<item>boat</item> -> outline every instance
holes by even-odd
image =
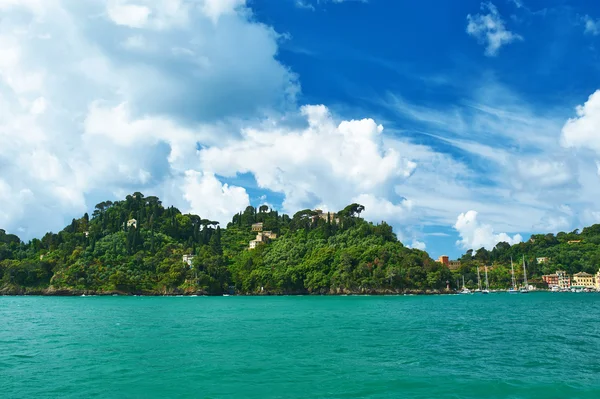
[[[458,292],[461,294],[471,294],[471,291],[467,288],[466,287],[464,281],[464,276],[462,276],[463,286],[461,291]]]
[[[486,287],[483,291],[482,289],[482,294],[489,294],[490,290],[489,291],[489,286],[487,270],[487,265],[485,265],[485,283]]]
[[[481,286],[480,273],[479,269],[479,265],[477,266],[477,270],[478,288],[473,292],[478,293],[482,293]]]
[[[551,287],[551,292],[559,292],[560,290],[561,289],[557,286],[555,285]]]
[[[523,287],[520,288],[519,292],[522,293],[527,293],[529,292],[527,278],[526,271],[526,267],[524,258],[524,254],[523,257],[523,265],[524,279],[524,283]]]
[[[516,281],[514,275],[514,269],[512,257],[511,258],[511,278],[512,286],[506,291],[510,294],[518,293],[519,292],[516,288]]]

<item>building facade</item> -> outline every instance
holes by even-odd
[[[324,212],[321,210],[317,209],[316,211],[315,209],[315,215],[310,218],[313,222],[318,218],[322,219],[322,220],[326,221],[329,219],[330,223],[339,224],[339,218],[338,218],[336,213],[330,212]]]
[[[263,224],[261,221],[260,223],[256,223],[252,224],[252,231],[255,232],[261,232],[263,229]]]
[[[544,282],[549,286],[547,287],[559,286],[559,279],[558,274],[554,273],[554,274],[547,275],[543,275],[542,278]]]
[[[569,289],[571,286],[571,281],[570,277],[566,272],[561,270],[557,270],[556,273],[558,277],[558,285],[560,289]]]
[[[277,234],[276,234],[271,231],[262,231],[257,233],[257,235],[255,239],[249,242],[249,248],[247,248],[251,250],[254,249],[258,246],[266,243],[270,240],[276,239],[277,238]]]
[[[455,270],[459,269],[461,265],[461,261],[459,260],[451,260],[448,262],[448,266],[450,270]]]
[[[447,267],[449,266],[449,257],[447,255],[443,255],[438,258],[438,262],[442,264]]]
[[[183,263],[185,263],[190,267],[192,267],[193,261],[193,259],[196,257],[193,255],[183,255],[182,259]]]
[[[594,276],[588,273],[584,272],[579,272],[573,276],[573,285],[580,287],[589,288],[596,288],[596,284]]]

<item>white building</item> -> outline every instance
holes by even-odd
[[[190,267],[192,266],[193,260],[196,257],[193,255],[183,255],[182,260],[185,263]]]

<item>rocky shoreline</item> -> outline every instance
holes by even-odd
[[[85,290],[69,288],[57,288],[52,286],[45,288],[26,288],[14,286],[5,286],[0,289],[0,296],[110,296],[190,296],[194,295],[201,296],[221,296],[224,294],[213,294],[203,291],[195,291],[191,290],[183,291],[178,290],[161,292],[129,291],[118,291],[120,290],[106,291]],[[397,290],[389,290],[363,289],[361,290],[334,290],[319,292],[309,292],[305,291],[289,292],[272,292],[266,291],[259,293],[239,293],[231,294],[231,296],[278,296],[295,295],[318,296],[340,296],[363,295],[383,296],[388,295],[442,295],[455,294],[457,291],[449,290],[419,290],[415,289]]]

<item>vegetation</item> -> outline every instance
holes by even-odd
[[[442,289],[451,277],[450,272],[431,259],[425,252],[404,247],[386,223],[375,225],[359,218],[364,206],[354,203],[339,212],[336,220],[319,217],[314,210],[303,210],[290,217],[263,206],[257,209],[250,207],[235,215],[226,228],[221,228],[218,223],[196,215],[184,214],[174,207],[165,208],[157,197],[144,197],[139,191],[118,202],[103,202],[97,205],[91,218],[87,215],[73,221],[58,234],[48,233],[40,240],[35,238],[28,243],[21,242],[18,237],[0,231],[0,293],[68,293],[83,292],[106,293],[174,294],[187,293],[221,294],[231,290],[243,294],[399,292],[411,289]],[[276,233],[278,238],[249,251],[248,244],[257,235],[251,231],[252,223],[263,222],[263,229]],[[191,267],[183,261],[183,255],[195,255]]]
[[[571,274],[580,271],[595,272],[600,259],[600,224],[570,233],[536,235],[528,242],[512,246],[501,242],[491,251],[481,249],[463,254],[461,268],[454,272],[432,260],[426,252],[408,248],[398,241],[390,226],[384,222],[376,225],[361,219],[362,205],[352,204],[337,213],[335,221],[329,213],[324,217],[309,209],[299,211],[292,217],[277,212],[264,205],[258,208],[250,207],[235,215],[224,229],[218,223],[193,214],[183,214],[174,207],[165,208],[157,197],[144,197],[140,192],[127,196],[124,201],[99,203],[92,214],[74,220],[59,233],[47,233],[43,238],[24,243],[16,236],[0,230],[0,294],[134,293],[139,294],[221,294],[232,291],[239,294],[287,294],[394,293],[417,291],[444,290],[448,282],[456,289],[458,277],[463,274],[471,286],[476,280],[476,266],[484,264],[490,265],[489,277],[492,288],[507,287],[510,283],[510,257],[519,264],[522,255],[526,257],[530,279],[535,282],[542,275],[562,268]],[[257,235],[251,231],[252,223],[263,222],[263,229],[277,234],[278,238],[249,251],[248,244]],[[184,255],[195,255],[191,266],[182,260]],[[535,259],[543,256],[551,259],[539,265]],[[522,268],[516,266],[517,278],[521,276]],[[574,239],[582,242],[569,244]]]

